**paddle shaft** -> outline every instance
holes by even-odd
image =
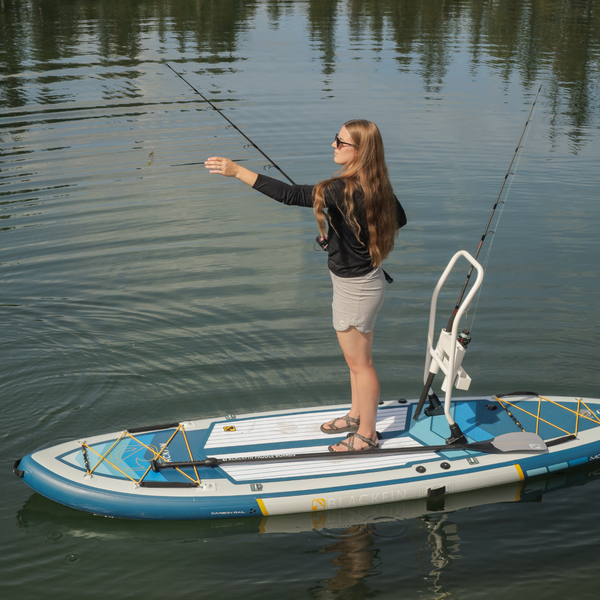
[[[520,444],[512,443],[509,448],[502,449],[502,436],[479,442],[464,444],[424,446],[415,446],[396,448],[378,448],[366,451],[325,452],[313,453],[267,454],[258,456],[231,458],[222,458],[210,457],[204,460],[159,463],[155,460],[151,461],[152,469],[156,472],[165,469],[173,469],[189,467],[215,467],[228,464],[239,464],[273,462],[289,462],[289,461],[322,459],[331,460],[358,458],[365,458],[387,454],[409,454],[462,451],[466,450],[492,454],[510,452],[542,452],[547,449],[542,439],[534,434],[526,434],[521,436],[524,441]]]
[[[210,105],[212,109],[216,111],[258,151],[265,158],[293,185],[296,183],[267,155],[242,131],[216,106],[198,90],[180,74],[176,71],[167,63],[164,64],[181,79],[197,94],[206,102]]]
[[[507,180],[516,157],[527,128],[530,122],[532,114],[537,102],[542,86],[540,85],[537,93],[529,113],[524,127],[508,168],[484,231],[479,243],[474,259],[477,260],[491,223]],[[475,266],[471,265],[454,309],[446,327],[446,332],[451,332],[455,318],[470,280],[474,267]],[[414,420],[417,420],[420,414],[436,374],[430,372],[424,386],[414,414]],[[453,385],[452,381],[449,385]]]

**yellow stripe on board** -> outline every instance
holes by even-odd
[[[263,515],[264,516],[268,516],[268,512],[262,499],[257,499],[257,502],[260,508]]]
[[[525,478],[522,470],[519,464],[516,464],[515,467],[519,475],[521,481],[523,481]]]

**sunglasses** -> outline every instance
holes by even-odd
[[[346,145],[358,148],[358,146],[354,144],[342,141],[339,137],[337,133],[335,135],[335,139],[336,149],[340,147],[340,145]]]

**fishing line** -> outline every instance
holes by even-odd
[[[217,107],[197,89],[179,73],[171,67],[168,63],[164,63],[169,69],[183,81],[213,109],[229,123],[230,127],[232,127],[247,140],[248,144],[244,145],[244,149],[254,148],[293,185],[296,183],[265,153],[242,131]]]
[[[522,142],[527,131],[528,134],[528,127],[540,93],[543,85],[540,85],[529,113],[524,127],[505,176],[491,213],[480,241],[474,257],[477,260],[495,213],[507,181],[519,150],[523,148]],[[418,403],[414,413],[414,420],[418,419],[428,394],[432,393],[431,386],[435,377],[435,373],[430,372],[426,381]],[[448,332],[452,331],[454,320],[459,308],[470,280],[474,267],[475,266],[471,265],[457,302],[445,329]],[[463,344],[464,348],[470,341],[470,336],[467,335]],[[509,185],[509,191],[514,179],[514,176]]]
[[[511,169],[519,151],[522,147],[522,142],[533,113],[542,86],[540,85],[519,140],[506,174],[487,223],[474,257],[476,261],[480,252],[492,221],[508,178],[511,173]],[[471,266],[453,312],[446,328],[446,332],[452,329],[453,322],[467,287],[474,268],[475,267]]]
[[[483,263],[484,272],[486,272],[493,245],[495,234],[498,230],[500,222],[510,194],[511,188],[517,173],[519,165],[523,155],[523,152],[518,154],[514,169],[510,172],[511,178],[503,200],[501,202],[502,206],[499,212],[496,222],[494,230],[490,232],[492,236]],[[477,294],[476,301],[470,328],[472,333],[474,327],[474,323],[482,288],[481,286]],[[530,128],[526,128],[526,132],[518,149],[523,150],[526,144],[528,136],[529,136]],[[535,101],[528,119],[528,123],[533,117]]]
[[[202,102],[205,106],[196,108],[198,112],[205,112],[209,119],[214,120],[214,127],[218,130],[218,134],[201,139],[209,143],[211,148],[211,153],[221,156],[230,156],[230,154],[237,152],[240,144],[240,139],[229,119],[227,119],[224,124],[220,117],[225,117],[221,110],[215,107],[214,102],[206,101],[207,97],[203,95]],[[243,138],[242,140],[243,148],[252,155],[248,157],[236,158],[231,160],[237,163],[254,161],[261,162],[264,170],[268,170],[272,168],[272,163],[264,164],[264,159],[251,143],[247,143]],[[173,167],[201,166],[205,164],[204,159],[190,162],[180,162],[172,164]],[[186,72],[184,69],[182,73],[175,73],[192,89],[184,78]],[[225,146],[218,145],[218,148],[213,148],[216,141],[214,138],[219,138],[219,142],[225,142]],[[192,99],[191,103],[198,106],[198,101]],[[223,130],[223,140],[221,134],[221,130]],[[168,66],[172,72],[172,67]],[[194,94],[198,91],[194,89]],[[186,103],[191,101],[187,100]]]

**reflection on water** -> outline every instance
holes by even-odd
[[[453,560],[460,558],[459,551],[459,543],[460,539],[456,524],[448,520],[448,515],[443,514],[436,517],[422,517],[423,527],[428,532],[426,545],[423,549],[419,543],[419,555],[425,575],[424,579],[429,585],[429,589],[432,593],[431,597],[437,599],[453,597],[452,593],[447,591],[447,586],[443,580],[444,572],[451,567]],[[429,571],[427,554],[431,553],[430,561],[433,568]]]
[[[295,19],[294,30],[308,29],[310,43],[321,65],[324,93],[332,98],[332,80],[343,52],[355,53],[358,60],[367,48],[376,64],[390,55],[400,71],[414,70],[420,74],[426,94],[440,100],[458,49],[464,50],[473,77],[483,65],[488,66],[507,82],[517,72],[523,86],[530,89],[543,77],[553,118],[552,137],[558,136],[566,126],[575,153],[586,140],[586,129],[596,122],[600,75],[600,16],[591,1],[526,0],[519,2],[489,2],[482,0],[427,1],[401,0],[326,0],[284,1],[200,0],[195,2],[158,0],[152,2],[130,1],[108,5],[91,0],[20,1],[3,0],[0,13],[3,44],[0,90],[3,105],[10,108],[71,102],[76,99],[72,86],[64,86],[66,81],[97,88],[105,100],[142,98],[144,92],[135,81],[140,77],[141,60],[148,61],[147,50],[152,47],[155,61],[172,51],[196,54],[197,73],[218,75],[247,58],[246,33],[254,28],[257,15],[266,4],[266,17],[272,30],[280,28],[282,19]],[[349,39],[343,39],[345,27],[349,32]]]
[[[337,570],[335,576],[326,581],[326,589],[334,591],[346,590],[360,584],[363,578],[367,577],[376,567],[374,560],[376,549],[372,548],[374,541],[371,530],[365,525],[356,525],[345,530],[342,537],[333,543],[323,546],[319,551],[324,554],[332,553],[336,554],[331,562]]]
[[[28,531],[44,544],[55,547],[67,563],[80,561],[76,539],[95,541],[96,553],[102,554],[104,544],[108,550],[116,544],[123,544],[140,555],[142,563],[157,548],[172,544],[217,543],[225,537],[239,538],[240,542],[228,545],[229,561],[237,565],[257,538],[279,540],[284,533],[292,542],[286,546],[287,560],[293,561],[298,547],[302,547],[316,534],[316,546],[311,549],[321,568],[304,574],[304,588],[310,598],[365,598],[376,592],[379,586],[376,577],[383,572],[405,572],[412,567],[422,583],[421,597],[436,599],[456,597],[448,578],[455,562],[464,558],[461,548],[461,523],[465,523],[465,511],[498,507],[503,503],[522,505],[539,502],[557,493],[560,502],[567,502],[579,488],[600,479],[600,471],[587,468],[528,481],[442,497],[351,509],[304,514],[191,522],[135,522],[97,517],[59,505],[33,493],[17,515],[17,526]],[[510,515],[518,520],[519,510],[516,506]],[[507,514],[498,514],[500,528]]]

